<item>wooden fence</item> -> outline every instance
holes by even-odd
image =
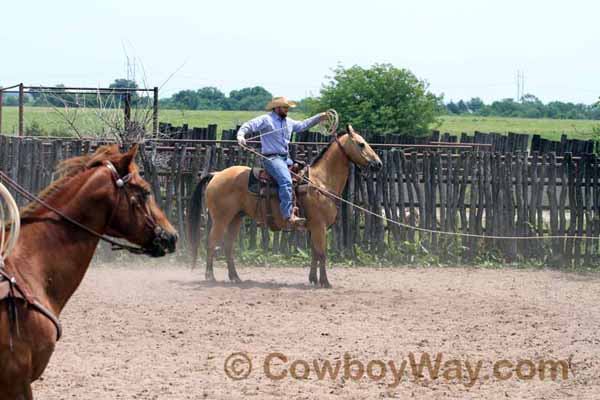
[[[378,173],[361,175],[353,165],[344,198],[390,220],[425,229],[476,235],[535,237],[573,235],[597,238],[600,234],[600,158],[591,153],[577,158],[568,153],[560,157],[552,153],[498,153],[475,151],[456,153],[442,151],[408,152],[393,149],[378,151],[385,167]],[[481,238],[420,232],[395,224],[341,203],[338,220],[330,231],[330,250],[342,257],[354,257],[359,252],[366,252],[384,257],[403,257],[412,252],[426,252],[436,257],[460,260],[494,256],[499,259],[516,260],[520,257],[537,259],[558,266],[569,266],[575,264],[598,265],[600,252],[597,239],[568,239],[514,240]],[[237,146],[193,141],[148,142],[143,146],[139,163],[145,177],[151,184],[158,202],[182,235],[184,249],[186,241],[185,229],[189,198],[201,175],[237,164],[258,165],[257,159]],[[53,169],[60,160],[94,151],[99,142],[70,140],[54,140],[0,136],[0,168],[33,192],[37,192],[51,182]],[[239,244],[242,249],[263,249],[285,254],[301,249],[309,249],[306,233],[297,232],[270,233],[247,219],[241,230]],[[324,144],[299,145],[294,143],[291,148],[292,155],[301,160],[311,160]],[[17,201],[23,205],[23,200],[17,196]]]
[[[361,132],[370,143],[377,144],[398,144],[402,145],[413,144],[423,145],[437,142],[488,145],[480,146],[478,150],[503,153],[511,153],[527,151],[531,153],[536,152],[543,154],[552,152],[560,156],[569,153],[576,156],[600,151],[597,143],[592,140],[569,139],[566,134],[561,135],[559,142],[543,138],[537,134],[533,135],[510,132],[506,135],[498,133],[487,133],[475,131],[473,135],[463,133],[459,136],[433,130],[431,135],[419,137],[409,135],[391,134],[385,135],[369,134],[369,132]],[[217,124],[202,128],[190,128],[187,124],[177,127],[167,123],[160,123],[159,128],[164,137],[175,139],[188,139],[215,140],[217,136]],[[298,142],[328,142],[331,138],[316,132],[303,132],[295,134],[292,140]],[[238,129],[223,130],[221,140],[235,140]]]

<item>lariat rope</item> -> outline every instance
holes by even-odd
[[[7,188],[0,182],[0,269],[3,265],[3,260],[7,258],[12,250],[20,233],[20,216],[18,206]],[[7,229],[8,231],[8,238],[7,235]]]
[[[327,119],[325,121],[321,121],[320,126],[320,133],[325,136],[331,135],[332,136],[337,135],[337,130],[339,122],[339,117],[337,111],[333,109],[326,110]]]
[[[564,239],[575,239],[600,240],[600,237],[595,237],[572,235],[531,236],[511,236],[483,235],[446,231],[428,229],[402,223],[367,209],[359,205],[349,201],[327,189],[315,183],[305,176],[290,171],[290,174],[300,179],[324,194],[350,206],[387,222],[404,228],[426,233],[454,236],[459,236],[483,239],[526,240],[541,240]],[[327,110],[326,128],[320,127],[333,136],[337,134],[335,130],[327,130],[333,127],[337,128],[338,116],[336,110]],[[240,146],[243,148],[261,158],[267,159],[269,158],[247,146]],[[343,152],[342,144],[338,142]]]
[[[333,135],[337,130],[338,125],[339,121],[338,113],[333,109],[326,110],[327,119],[319,123],[320,127],[320,133],[325,136]],[[249,137],[244,139],[248,142],[279,131],[285,130],[289,127],[285,126],[284,127],[269,131],[263,133],[258,135]]]

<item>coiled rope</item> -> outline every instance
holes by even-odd
[[[20,231],[20,216],[18,206],[7,188],[0,182],[0,268],[3,265],[3,261],[10,253],[14,247]]]
[[[320,126],[320,133],[323,135],[336,135],[339,122],[339,115],[335,109],[330,109],[326,111],[327,120],[321,121]]]

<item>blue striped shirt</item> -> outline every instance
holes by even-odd
[[[302,132],[319,123],[320,119],[320,113],[302,121],[296,121],[288,117],[283,119],[273,111],[269,113],[255,118],[243,124],[237,133],[237,137],[244,136],[251,134],[266,134],[260,137],[261,143],[261,152],[266,155],[277,154],[289,154],[289,143],[293,132]]]

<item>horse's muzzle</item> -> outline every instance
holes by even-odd
[[[160,257],[175,251],[178,238],[177,233],[170,233],[165,230],[161,228],[156,228],[155,233],[155,237],[151,246],[147,250],[146,254],[153,257]]]
[[[370,160],[368,164],[368,168],[373,172],[377,172],[381,170],[383,165],[381,161],[379,160]]]

